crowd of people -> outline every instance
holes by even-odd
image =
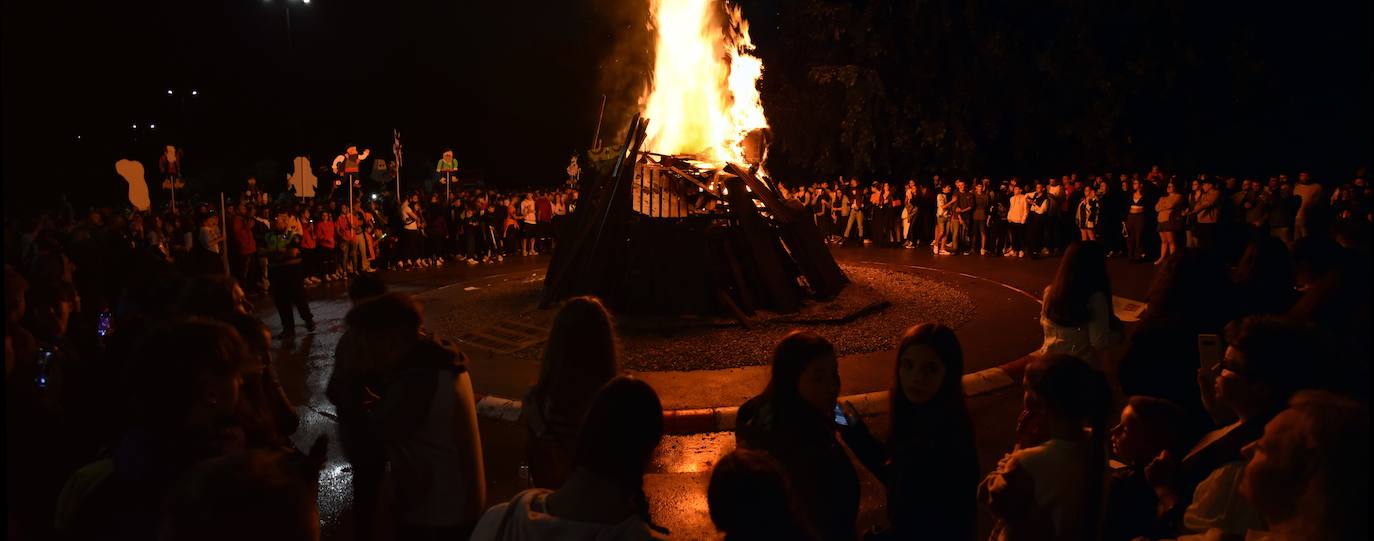
[[[468,359],[454,344],[427,331],[416,299],[388,289],[373,269],[425,267],[424,260],[456,256],[466,261],[548,250],[548,227],[577,200],[574,193],[511,196],[473,190],[425,207],[417,194],[390,211],[369,201],[301,203],[246,195],[229,218],[227,237],[210,210],[142,215],[94,211],[79,219],[69,206],[6,222],[7,512],[11,539],[319,539],[317,486],[327,441],[299,449],[291,440],[301,423],[275,372],[271,329],[255,315],[246,294],[265,285],[273,293],[286,335],[295,332],[293,308],[314,327],[303,289],[307,277],[347,276],[351,302],[326,393],[338,412],[340,445],[352,468],[356,539],[387,527],[400,539],[654,539],[670,533],[654,522],[643,479],[664,433],[663,408],[651,385],[623,374],[614,318],[596,298],[575,298],[561,305],[521,414],[531,489],[491,506]],[[1364,539],[1368,537],[1369,245],[1357,235],[1369,222],[1368,189],[1360,179],[1327,198],[1303,176],[1291,191],[1316,194],[1267,207],[1296,221],[1214,222],[1203,214],[1244,210],[1255,183],[1231,193],[1204,180],[1197,204],[1178,211],[1190,236],[1163,255],[1141,322],[1129,328],[1113,316],[1106,259],[1116,252],[1139,260],[1144,235],[1113,237],[1116,219],[1135,232],[1174,193],[1153,171],[1130,195],[1122,217],[1104,209],[1114,189],[1072,180],[1033,199],[1008,181],[1011,208],[1019,195],[1043,210],[1034,231],[1014,233],[964,215],[1002,186],[951,187],[925,233],[919,187],[914,213],[878,204],[821,186],[789,194],[821,209],[834,200],[851,209],[847,220],[885,244],[936,242],[935,249],[995,254],[1063,250],[1058,272],[1044,292],[1040,316],[1044,342],[1025,368],[1015,447],[988,472],[978,466],[975,425],[962,391],[962,340],[986,340],[931,323],[909,328],[893,356],[888,412],[880,427],[840,400],[836,347],[815,332],[794,331],[776,345],[767,386],[738,408],[735,449],[714,468],[707,495],[711,518],[727,539],[970,539],[976,534],[979,505],[995,516],[994,539]],[[886,488],[887,525],[879,531],[860,532],[858,467],[870,470]],[[1096,221],[1073,237],[1051,206],[1067,209],[1075,193]],[[376,524],[382,502],[392,504],[394,524]],[[843,221],[821,212],[823,231]],[[991,195],[982,217],[1001,213]]]
[[[1104,174],[1081,178],[1077,173],[1042,179],[1008,178],[996,183],[990,178],[909,180],[904,185],[881,182],[862,183],[856,178],[791,186],[780,184],[781,193],[811,210],[818,226],[832,243],[859,242],[910,248],[929,246],[935,254],[1034,257],[1061,253],[1074,240],[1098,240],[1106,246],[1109,256],[1162,264],[1170,255],[1188,247],[1216,248],[1234,260],[1254,234],[1274,235],[1289,245],[1313,231],[1326,231],[1334,225],[1336,234],[1352,243],[1366,243],[1374,194],[1360,169],[1352,181],[1326,188],[1303,171],[1294,182],[1285,173],[1264,179],[1200,175],[1188,181],[1164,174],[1156,166],[1147,173]]]

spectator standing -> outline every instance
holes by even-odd
[[[1196,204],[1189,213],[1196,217],[1196,230],[1195,235],[1198,247],[1205,250],[1212,250],[1216,248],[1218,221],[1221,200],[1220,193],[1216,188],[1215,181],[1211,178],[1204,178],[1201,183],[1201,191]]]
[[[1127,253],[1128,259],[1133,262],[1143,262],[1146,257],[1146,250],[1145,237],[1148,230],[1148,217],[1147,209],[1151,208],[1148,196],[1141,182],[1137,180],[1131,183],[1131,191],[1128,197],[1129,204],[1126,217],[1127,242],[1128,246]]]
[[[1273,197],[1268,223],[1271,234],[1282,241],[1292,249],[1294,240],[1293,234],[1297,211],[1301,204],[1301,198],[1293,194],[1293,184],[1284,183],[1274,185],[1272,189]]]
[[[1007,220],[1011,241],[1009,255],[1013,254],[1019,257],[1025,257],[1025,245],[1026,225],[1029,212],[1028,199],[1021,185],[1013,185],[1007,215]]]
[[[974,249],[981,255],[988,255],[988,231],[987,224],[992,200],[992,196],[987,190],[987,185],[979,183],[974,185],[973,204],[973,209],[971,213],[970,228],[970,239]]]
[[[338,262],[338,241],[336,223],[333,219],[333,214],[328,210],[322,210],[318,222],[303,224],[303,227],[311,227],[314,232],[315,241],[318,251],[320,266],[320,271],[325,281],[332,281],[340,278]]]
[[[537,207],[531,194],[526,193],[519,203],[519,212],[521,219],[520,227],[522,256],[538,255],[534,248],[537,237],[535,229],[538,222],[537,215]]]
[[[1083,196],[1079,201],[1076,207],[1075,218],[1081,241],[1092,241],[1096,239],[1097,230],[1101,223],[1101,214],[1099,202],[1095,190],[1092,186],[1084,186],[1083,191]]]
[[[937,216],[936,220],[935,239],[932,245],[932,252],[938,255],[949,255],[948,247],[950,234],[952,229],[952,208],[956,203],[952,193],[952,189],[948,184],[939,187],[941,191],[936,197],[935,207]]]
[[[1155,211],[1157,215],[1157,227],[1161,244],[1159,257],[1153,264],[1160,265],[1177,252],[1178,234],[1183,228],[1182,214],[1185,209],[1185,205],[1182,197],[1177,191],[1177,186],[1172,182],[1166,182],[1164,195],[1157,200],[1155,206]]]
[[[465,357],[452,343],[423,333],[419,306],[407,294],[389,293],[355,307],[346,317],[350,328],[360,332],[363,350],[381,384],[379,398],[368,408],[375,432],[385,445],[396,487],[401,539],[462,539],[470,533],[485,506],[485,485],[481,444],[478,433],[475,400]]]
[[[219,224],[219,216],[211,214],[204,218],[198,232],[197,242],[199,258],[198,267],[201,273],[210,274],[218,272],[223,273],[222,253],[224,239]]]
[[[386,463],[386,451],[367,415],[367,408],[373,404],[382,385],[380,377],[370,364],[371,360],[364,352],[368,349],[363,331],[347,326],[336,345],[334,353],[335,362],[326,387],[326,395],[336,408],[341,449],[352,468],[352,486],[354,518],[354,538],[363,541],[373,538],[381,485]],[[388,292],[386,286],[374,272],[361,275],[349,285],[349,298],[353,309]]]
[[[304,272],[300,249],[300,236],[287,231],[287,215],[283,212],[277,215],[273,232],[266,237],[262,250],[269,258],[269,275],[271,294],[278,311],[282,327],[280,338],[290,338],[295,336],[295,324],[293,307],[298,310],[308,331],[315,332],[315,324],[304,289]]]
[[[1312,181],[1309,172],[1300,172],[1297,184],[1293,186],[1292,193],[1302,200],[1296,211],[1294,235],[1295,240],[1304,238],[1313,233],[1309,229],[1314,214],[1323,202],[1323,189],[1321,185]]]
[[[230,233],[231,272],[243,284],[255,285],[255,281],[250,279],[253,274],[253,268],[257,261],[256,253],[257,249],[253,228],[255,208],[245,203],[239,203],[237,215],[231,216],[228,224]]]
[[[1028,211],[1026,225],[1026,250],[1034,260],[1040,257],[1045,247],[1044,243],[1047,230],[1050,224],[1049,210],[1053,202],[1047,191],[1043,181],[1036,181],[1034,193],[1027,195]]]

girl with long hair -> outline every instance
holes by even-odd
[[[1062,259],[1053,282],[1045,288],[1040,319],[1045,339],[1038,355],[1060,352],[1074,355],[1090,360],[1097,352],[1114,344],[1120,340],[1119,324],[1112,311],[1112,293],[1105,261],[1105,250],[1097,242],[1088,241],[1071,244]]]
[[[537,383],[530,388],[524,399],[521,419],[529,434],[526,452],[531,479],[535,486],[553,488],[560,486],[570,471],[578,435],[584,415],[600,387],[617,375],[619,368],[619,353],[612,316],[596,297],[584,296],[568,300],[560,309],[555,319],[547,341]]]
[[[829,341],[812,332],[794,331],[779,342],[774,353],[769,383],[762,393],[746,402],[738,410],[736,426],[737,442],[741,447],[765,451],[778,460],[790,478],[805,516],[809,517],[823,539],[854,539],[860,494],[859,481],[855,470],[836,435],[835,409],[840,385],[835,349]]]
[[[945,325],[927,323],[907,329],[898,348],[890,397],[891,431],[886,447],[877,442],[856,412],[850,410],[851,428],[841,430],[845,440],[868,469],[876,474],[886,487],[888,516],[895,538],[971,539],[976,531],[975,489],[980,471],[971,417],[966,406],[962,384],[963,364],[962,349],[953,330]]]

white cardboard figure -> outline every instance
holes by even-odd
[[[294,188],[296,197],[314,197],[317,184],[317,179],[314,175],[308,158],[304,156],[297,156],[293,162],[293,173],[288,175],[288,182]]]
[[[151,205],[148,188],[146,183],[144,166],[140,162],[124,159],[116,162],[115,167],[116,171],[128,184],[128,197],[131,204],[139,211],[148,211]]]

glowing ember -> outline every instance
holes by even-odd
[[[657,48],[653,84],[645,101],[645,116],[650,119],[645,149],[666,154],[690,154],[720,166],[726,161],[745,163],[742,141],[753,131],[767,126],[757,87],[763,68],[761,60],[751,54],[754,48],[738,6],[721,6],[718,0],[652,0],[651,5],[657,36]]]

